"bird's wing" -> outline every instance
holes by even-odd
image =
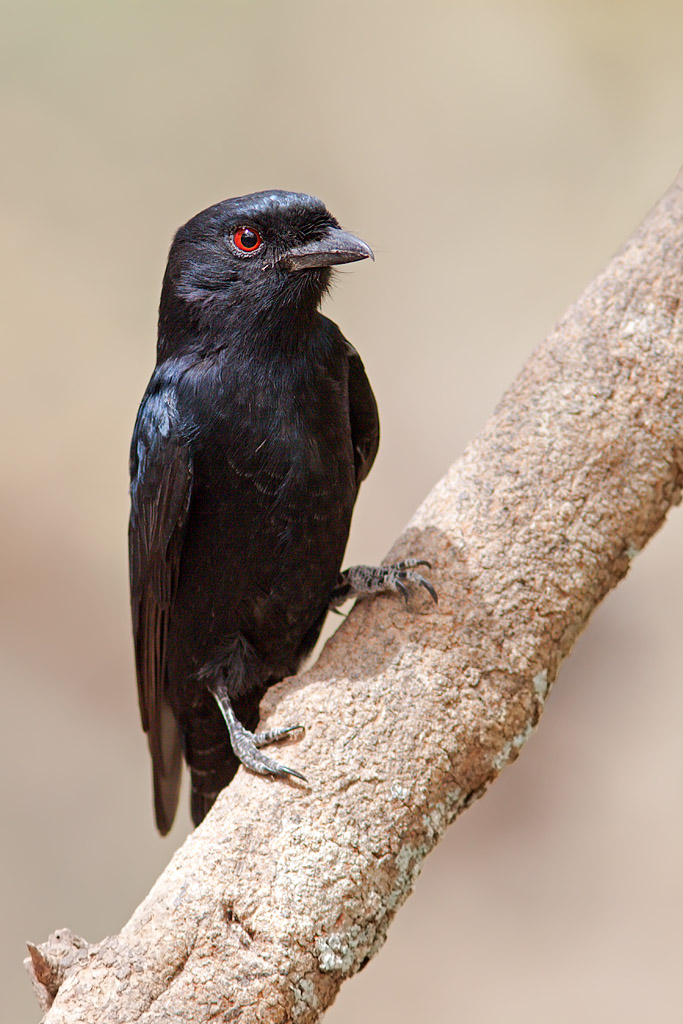
[[[369,473],[374,461],[379,445],[379,419],[376,401],[359,354],[351,344],[344,339],[347,350],[349,370],[349,401],[350,421],[356,472],[356,479],[358,486]]]
[[[129,530],[130,586],[139,702],[143,728],[147,732],[153,765],[156,822],[163,835],[170,829],[176,810],[180,783],[181,745],[178,727],[165,697],[167,639],[169,608],[177,580],[184,530],[189,508],[192,486],[192,463],[189,447],[180,434],[173,389],[155,386],[153,379],[138,412],[131,448],[131,509]]]

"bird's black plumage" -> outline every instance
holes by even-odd
[[[192,774],[192,815],[197,824],[238,768],[234,736],[226,727],[215,692],[222,685],[237,719],[248,731],[256,728],[259,702],[267,687],[296,670],[316,641],[336,586],[359,485],[373,465],[379,438],[377,407],[360,358],[335,325],[317,311],[333,265],[372,256],[368,246],[342,231],[319,199],[275,190],[228,200],[201,212],[177,232],[171,248],[160,301],[157,364],[140,406],[131,447],[130,573],[133,622],[140,707],[153,761],[156,820],[162,834],[170,830],[177,804],[182,756]]]

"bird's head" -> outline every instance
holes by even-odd
[[[369,245],[343,230],[319,199],[303,194],[274,190],[228,199],[201,212],[179,229],[172,244],[162,291],[160,314],[160,347],[175,347],[169,333],[183,322],[198,328],[203,336],[237,330],[246,334],[257,329],[289,329],[313,316],[329,284],[332,266],[374,257]]]

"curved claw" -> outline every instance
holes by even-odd
[[[241,757],[242,764],[247,768],[261,775],[272,775],[281,778],[289,776],[295,777],[306,783],[308,782],[305,776],[299,772],[284,765],[264,755],[254,746],[253,750],[249,757]]]
[[[416,584],[422,586],[430,595],[433,601],[438,604],[438,595],[432,583],[420,574],[409,569],[400,569],[399,579],[395,580],[394,585],[396,590],[400,590],[407,602],[409,589],[403,581],[405,580],[409,584]]]
[[[429,593],[435,604],[438,604],[438,595],[435,589],[431,583],[427,580],[421,577],[420,578],[420,583],[427,591]]]
[[[282,775],[286,776],[290,776],[294,777],[308,785],[308,780],[305,775],[293,769],[289,768],[285,766],[281,766]]]
[[[279,727],[266,731],[254,734],[253,739],[255,745],[260,748],[287,737],[293,732],[300,731],[305,732],[305,727],[301,725],[295,725],[290,727]]]
[[[408,558],[399,564],[399,568],[410,568],[418,566],[424,566],[431,570],[432,566],[430,561],[423,559]]]

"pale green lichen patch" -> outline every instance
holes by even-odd
[[[534,726],[530,721],[522,731],[505,744],[499,753],[493,760],[492,764],[494,769],[499,773],[508,764],[512,757],[513,753],[518,752],[534,731]]]
[[[319,1001],[314,984],[310,979],[303,977],[292,987],[293,995],[292,1016],[295,1021],[301,1020],[310,1015],[311,1011],[315,1012],[319,1011]]]
[[[445,799],[434,807],[429,813],[423,816],[423,823],[428,841],[433,846],[439,841],[445,829],[455,818],[464,800],[464,794],[460,788],[454,787],[447,795]]]
[[[339,972],[346,975],[351,973],[353,967],[362,959],[362,955],[358,955],[361,950],[367,949],[369,927],[363,928],[358,925],[353,925],[346,931],[332,933],[326,937],[320,936],[316,939],[316,952],[321,972]]]
[[[631,561],[640,553],[640,549],[630,544],[626,549],[624,553],[627,559]]]
[[[439,840],[445,829],[457,814],[464,801],[462,789],[454,787],[439,804],[423,816],[424,841],[418,844],[406,843],[399,851],[394,860],[395,875],[391,889],[382,897],[374,917],[364,925],[354,924],[347,929],[316,938],[316,953],[320,970],[325,973],[336,972],[347,975],[358,969],[363,962],[374,955],[384,942],[390,921],[394,913],[411,892],[420,873],[425,858]]]
[[[405,803],[410,795],[410,789],[402,785],[397,781],[393,781],[391,787],[390,791],[392,798]]]
[[[395,860],[396,872],[396,877],[393,885],[385,900],[385,912],[392,913],[401,905],[411,890],[421,870],[423,861],[425,857],[432,847],[433,843],[424,843],[416,847],[406,844],[399,852]]]
[[[547,669],[543,669],[542,671],[536,674],[533,678],[533,683],[534,689],[540,700],[544,701],[548,691],[548,674]]]

